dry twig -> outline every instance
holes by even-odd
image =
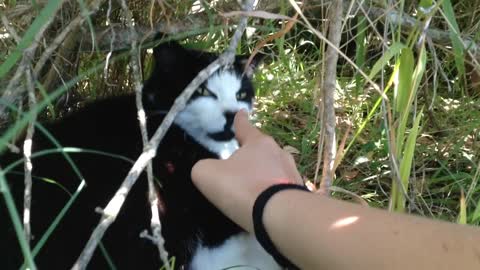
[[[121,0],[121,4],[126,16],[132,40],[130,55],[130,64],[132,68],[136,98],[136,102],[138,117],[144,150],[147,150],[148,146],[147,121],[145,112],[142,101],[142,90],[143,86],[141,80],[139,55],[138,40],[138,35],[135,30],[132,20],[132,15],[125,1],[126,0]],[[161,261],[163,261],[166,270],[171,270],[170,264],[168,262],[168,253],[164,246],[165,242],[161,234],[161,224],[159,216],[158,204],[159,200],[156,190],[153,178],[153,170],[152,163],[150,160],[147,165],[147,175],[149,191],[149,199],[152,216],[151,217],[151,226],[153,237],[150,238],[157,247]]]
[[[34,133],[34,127],[36,119],[36,115],[34,114],[28,125],[26,135],[23,146],[24,164],[24,168],[25,176],[24,181],[25,185],[24,190],[24,211],[23,217],[24,233],[28,244],[31,238],[31,232],[30,219],[31,207],[32,185],[32,173],[33,165],[31,159],[32,140]],[[28,65],[26,68],[26,79],[28,95],[28,99],[29,107],[32,108],[36,105],[35,89],[34,84],[34,78],[31,65],[33,57],[33,51],[29,50],[24,53],[24,57],[28,63]]]
[[[322,90],[323,112],[324,112],[322,124],[325,131],[323,162],[322,180],[320,184],[320,193],[328,194],[333,178],[333,169],[336,152],[336,135],[335,130],[336,122],[334,104],[335,100],[334,95],[336,88],[336,73],[338,57],[337,51],[334,47],[338,48],[340,44],[341,34],[343,1],[339,0],[331,7],[329,31],[329,39],[332,44],[327,48],[326,55],[325,73],[323,80]]]

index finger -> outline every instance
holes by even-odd
[[[246,143],[249,139],[250,138],[256,137],[262,134],[258,129],[251,125],[251,124],[248,119],[248,114],[245,110],[240,110],[240,111],[236,113],[234,120],[235,135],[240,145],[242,145]]]

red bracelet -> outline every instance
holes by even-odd
[[[302,190],[308,192],[310,191],[304,186],[302,186],[295,184],[278,184],[271,186],[265,190],[259,195],[255,201],[253,208],[252,214],[254,231],[257,240],[261,245],[274,259],[279,265],[288,269],[300,269],[296,266],[285,257],[276,249],[265,228],[263,221],[263,215],[264,209],[267,203],[272,196],[277,193],[284,190],[291,189]]]

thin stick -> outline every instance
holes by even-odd
[[[335,131],[336,121],[334,105],[335,100],[334,96],[336,88],[336,74],[338,55],[336,48],[338,48],[340,44],[341,34],[343,1],[339,0],[332,5],[330,14],[329,39],[332,44],[327,48],[326,55],[326,60],[325,73],[322,86],[324,110],[323,119],[323,128],[325,131],[325,141],[324,146],[322,180],[320,184],[319,192],[323,194],[330,194],[329,189],[332,184],[334,163],[336,152],[336,135]]]
[[[138,35],[132,22],[132,15],[125,1],[126,0],[121,0],[121,6],[125,13],[128,22],[128,26],[132,39],[130,55],[130,63],[133,75],[137,110],[138,117],[144,150],[148,149],[147,119],[142,100],[142,90],[143,86],[141,80],[138,43]],[[164,262],[164,266],[166,270],[171,270],[171,267],[168,261],[168,253],[164,246],[165,241],[161,234],[161,224],[159,216],[158,205],[159,199],[156,190],[153,178],[153,170],[152,163],[150,160],[147,165],[147,175],[149,191],[148,199],[149,199],[151,211],[151,226],[153,237],[150,238],[158,248],[160,260]]]
[[[31,119],[27,128],[26,135],[23,146],[24,164],[24,168],[25,176],[24,181],[25,185],[24,190],[24,210],[23,219],[24,233],[28,244],[31,238],[31,230],[30,221],[32,189],[32,173],[33,165],[31,159],[32,140],[34,133],[34,126],[38,115],[34,114]],[[32,108],[36,105],[35,89],[33,81],[34,76],[33,75],[31,63],[33,54],[33,50],[27,50],[24,55],[24,59],[25,57],[29,63],[26,69],[26,79],[28,95],[28,99],[29,107]]]
[[[184,108],[189,98],[200,85],[210,76],[221,67],[227,66],[233,63],[235,54],[235,50],[247,24],[247,17],[242,17],[232,38],[228,49],[196,76],[184,90],[182,94],[176,99],[172,107],[148,143],[144,151],[137,160],[131,169],[120,187],[102,212],[102,216],[99,223],[93,232],[84,249],[71,269],[74,270],[85,269],[99,242],[105,232],[114,221],[131,188],[147,164],[156,155],[156,149],[174,120],[176,115]],[[253,0],[247,0],[243,6],[243,10],[249,11],[253,9]]]
[[[21,41],[19,40],[21,40],[16,31],[10,24],[10,22],[7,17],[6,17],[4,13],[2,13],[0,14],[0,18],[2,22],[2,23],[5,28],[13,38],[17,44]]]

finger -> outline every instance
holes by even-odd
[[[235,135],[240,145],[242,145],[251,138],[259,135],[262,134],[259,130],[252,126],[248,119],[248,114],[245,110],[240,110],[240,111],[236,113],[234,120]]]
[[[219,170],[222,166],[217,163],[221,162],[221,160],[211,159],[204,159],[197,162],[194,165],[191,171],[191,176],[192,180],[197,187],[205,184],[207,184],[203,182],[207,181],[212,180],[212,172],[218,172]]]
[[[302,177],[297,169],[296,169],[292,171],[292,179],[291,180],[298,184],[303,185],[304,185],[303,177]],[[296,165],[295,160],[292,155],[288,152],[284,150],[286,157],[288,161],[292,166],[292,168],[296,168]]]

